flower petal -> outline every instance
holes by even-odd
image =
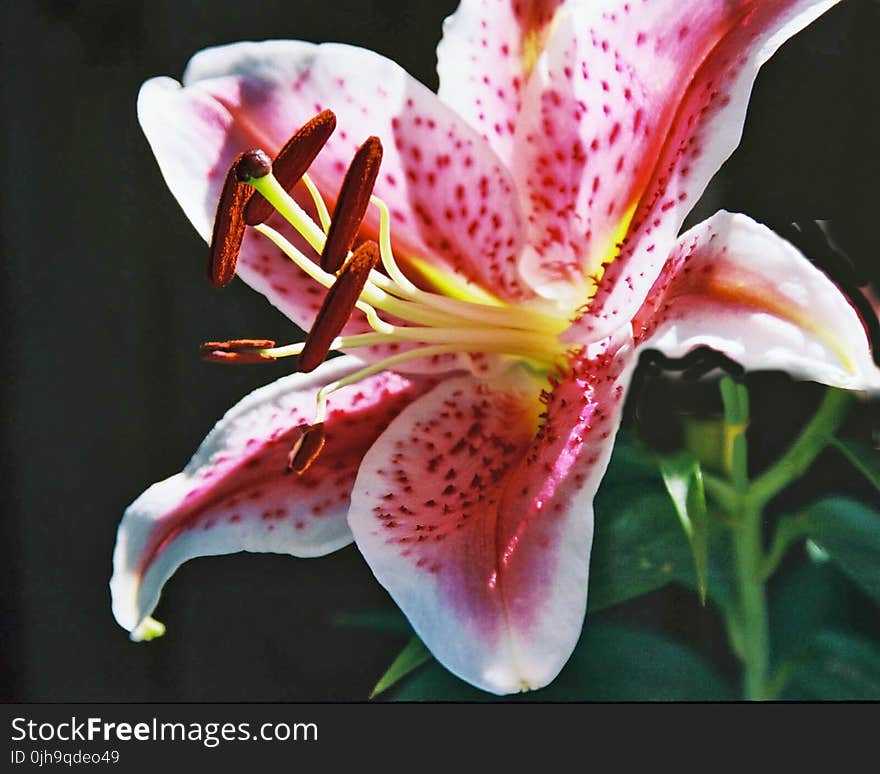
[[[634,314],[656,278],[686,216],[716,171],[739,143],[752,85],[761,64],[786,40],[834,4],[834,0],[647,0],[639,3],[605,0],[567,5],[525,94],[513,168],[518,179],[525,181],[523,206],[529,223],[529,245],[521,263],[524,275],[544,296],[567,296],[576,307],[594,290],[594,281],[582,281],[581,275],[601,281],[579,333],[597,341]]]
[[[238,125],[259,131],[272,152],[300,125],[321,109],[330,108],[337,114],[338,129],[309,172],[323,192],[334,199],[355,149],[371,134],[380,137],[385,155],[375,191],[390,207],[395,244],[404,257],[415,257],[451,267],[501,298],[523,298],[532,295],[518,276],[515,259],[523,239],[517,196],[507,170],[483,139],[430,91],[394,63],[368,50],[333,43],[317,46],[295,41],[269,41],[261,43],[242,43],[202,51],[190,61],[183,80],[188,89],[210,95],[225,106]],[[377,219],[373,207],[368,213],[368,224],[375,230]]]
[[[433,384],[429,382],[414,382],[387,372],[333,394],[325,427],[327,442],[324,452],[302,477],[286,473],[288,455],[300,433],[299,426],[313,419],[316,389],[355,370],[362,364],[354,358],[345,357],[330,361],[310,375],[291,375],[252,393],[231,409],[210,433],[183,472],[152,486],[127,508],[118,531],[111,585],[114,615],[121,625],[135,633],[157,604],[164,583],[182,563],[193,557],[247,551],[286,553],[302,557],[323,555],[351,542],[351,535],[345,520],[352,484],[364,453],[402,407]]]
[[[799,377],[846,389],[873,390],[880,388],[880,371],[873,362],[866,330],[856,311],[840,290],[788,242],[746,216],[722,211],[685,233],[633,322],[634,333],[641,346],[658,349],[670,357],[680,357],[698,346],[710,346],[750,369],[780,369]]]
[[[438,96],[477,129],[503,160],[508,163],[512,155],[513,139],[521,105],[521,94],[552,29],[554,16],[565,0],[463,0],[454,14],[445,20],[442,39],[437,49],[439,82]]]
[[[379,581],[386,587],[431,651],[452,672],[483,689],[501,694],[543,686],[555,677],[571,653],[583,625],[592,530],[592,499],[609,458],[632,363],[632,350],[627,346],[615,354],[590,353],[547,399],[547,415],[541,426],[540,385],[515,370],[506,380],[480,382],[471,377],[450,378],[406,409],[389,427],[365,457],[355,485],[349,521],[357,543]]]

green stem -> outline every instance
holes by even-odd
[[[792,516],[786,516],[779,520],[770,548],[765,557],[761,569],[761,578],[766,581],[775,571],[789,547],[795,542],[806,535],[809,530],[808,524],[802,517]]]
[[[743,500],[737,525],[733,529],[733,542],[739,592],[740,616],[742,631],[741,645],[744,668],[744,699],[751,701],[761,701],[768,697],[767,685],[769,665],[769,631],[764,580],[761,573],[762,556],[762,511],[752,508]]]
[[[704,485],[706,492],[721,508],[728,515],[736,509],[738,503],[739,495],[730,483],[704,470],[702,472]]]
[[[738,591],[739,610],[731,613],[734,617],[731,623],[737,627],[737,651],[744,665],[743,692],[747,700],[758,701],[766,698],[769,663],[769,633],[765,590],[761,570],[763,560],[762,509],[752,504],[749,497],[748,456],[745,432],[749,421],[748,394],[745,387],[725,378],[721,384],[726,430],[725,469],[731,483],[733,496],[727,506],[730,518]]]
[[[790,447],[777,461],[751,484],[749,495],[754,506],[762,509],[779,493],[807,471],[817,457],[831,441],[846,415],[846,409],[850,400],[849,394],[843,390],[828,389],[815,415]]]
[[[748,395],[744,387],[726,379],[721,384],[725,413],[725,466],[729,483],[715,479],[706,479],[707,489],[727,515],[731,532],[738,590],[738,607],[726,613],[732,644],[744,667],[743,692],[746,700],[766,700],[777,694],[779,687],[770,676],[770,644],[765,584],[791,543],[802,535],[802,524],[793,518],[781,519],[769,551],[765,555],[763,533],[763,511],[767,504],[781,491],[806,472],[819,454],[831,441],[846,414],[849,396],[840,390],[828,390],[815,415],[779,460],[751,483],[748,478],[748,458],[745,432],[748,422]]]

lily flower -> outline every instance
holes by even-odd
[[[460,678],[499,695],[544,686],[559,673],[579,637],[585,617],[595,494],[609,460],[631,374],[645,347],[676,357],[707,345],[753,369],[784,369],[800,377],[853,390],[876,389],[880,381],[861,319],[840,289],[791,245],[744,215],[721,212],[681,235],[683,220],[739,140],[756,71],[781,44],[832,6],[834,0],[466,0],[446,22],[438,51],[440,87],[436,95],[381,55],[352,46],[288,41],[242,43],[201,51],[190,61],[181,84],[166,77],[147,81],[138,96],[139,118],[169,187],[200,234],[211,243],[210,276],[223,286],[236,274],[309,334],[304,344],[281,345],[256,339],[207,343],[207,358],[225,362],[259,362],[291,356],[296,372],[250,394],[223,417],[182,472],[149,488],[127,509],[119,529],[111,584],[114,615],[135,639],[149,639],[163,630],[151,617],[166,579],[188,558],[247,550],[314,558],[354,542],[435,657]],[[346,353],[323,363],[330,349]]]

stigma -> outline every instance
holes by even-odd
[[[295,371],[308,372],[318,367],[332,351],[392,344],[395,354],[323,387],[317,394],[314,421],[291,454],[288,470],[302,474],[323,449],[322,426],[327,414],[327,398],[335,391],[381,371],[398,368],[414,361],[448,355],[468,355],[459,362],[468,363],[477,378],[488,378],[494,369],[476,368],[473,364],[490,356],[506,368],[517,363],[549,379],[566,368],[571,348],[559,338],[572,322],[566,317],[522,304],[509,304],[480,293],[457,292],[461,281],[444,283],[445,292],[416,284],[399,265],[392,247],[390,208],[372,192],[382,159],[382,145],[378,137],[368,137],[356,152],[339,189],[332,215],[307,171],[333,133],[337,120],[327,109],[299,128],[272,161],[260,148],[246,151],[235,158],[225,179],[218,204],[209,255],[208,275],[215,286],[223,287],[231,282],[246,229],[252,228],[280,249],[311,280],[328,291],[304,342],[279,346],[265,339],[241,339],[203,344],[205,360],[227,363],[257,363],[295,357]],[[314,250],[317,260],[309,257],[267,221],[276,213]],[[371,205],[375,210],[379,227],[376,241],[358,239]],[[371,332],[343,336],[345,325],[356,313],[364,316]],[[310,196],[317,216],[314,220],[291,194],[301,182]]]

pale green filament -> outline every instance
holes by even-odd
[[[265,224],[259,224],[253,228],[268,238],[288,256],[302,270],[310,277],[328,289],[333,285],[336,279],[335,275],[324,271],[300,251],[281,234]],[[374,330],[385,333],[390,333],[390,326],[379,318],[374,306],[362,300],[358,300],[354,306],[366,315],[368,323]],[[367,294],[361,294],[363,298]]]
[[[330,350],[348,349],[384,344],[399,340],[395,337],[382,333],[365,333],[344,337],[338,337],[331,342]],[[298,355],[302,352],[305,346],[305,341],[292,344],[260,350],[257,353],[276,358],[280,358]]]
[[[418,304],[400,299],[375,286],[372,282],[368,281],[356,306],[370,318],[369,307],[374,315],[376,307],[407,321],[430,326],[445,326],[456,323],[463,324],[466,320],[437,312]],[[265,223],[254,227],[257,231],[267,237],[310,277],[328,289],[335,282],[336,276],[324,271],[300,251],[282,235]],[[493,327],[485,324],[482,327]]]
[[[323,230],[326,235],[329,231],[331,222],[331,218],[325,202],[317,187],[308,175],[304,173],[302,180],[310,195],[316,208],[319,219]]]
[[[333,350],[351,350],[363,347],[405,342],[429,344],[433,346],[417,348],[385,359],[375,365],[381,370],[392,365],[433,354],[437,346],[443,347],[442,352],[471,353],[475,354],[487,352],[515,355],[546,366],[548,370],[565,355],[566,349],[559,341],[542,335],[520,336],[513,341],[506,331],[486,332],[474,337],[472,329],[444,329],[421,327],[402,327],[388,326],[394,329],[392,333],[364,333],[334,339],[329,348]],[[279,358],[298,355],[304,350],[305,342],[258,350],[259,354]]]
[[[390,279],[398,285],[411,300],[420,302],[453,315],[485,325],[527,330],[539,330],[558,335],[570,325],[570,320],[521,308],[511,309],[499,306],[471,302],[421,290],[412,283],[399,268],[393,256],[390,234],[390,214],[387,205],[376,196],[372,196],[371,201],[380,212],[379,244],[383,265]]]
[[[495,354],[515,358],[545,372],[559,368],[568,352],[557,336],[570,324],[567,319],[518,306],[477,302],[422,290],[408,279],[395,260],[391,242],[391,221],[389,207],[374,195],[370,200],[379,212],[379,250],[385,273],[372,270],[354,307],[363,313],[374,332],[335,338],[330,348],[347,350],[403,342],[422,345],[368,365],[351,375],[327,385],[318,392],[315,423],[323,422],[327,413],[327,399],[333,392],[380,372],[414,360],[449,354]],[[303,180],[313,200],[321,225],[316,224],[270,173],[250,182],[318,254],[323,250],[331,223],[329,213],[317,187],[306,175]],[[338,276],[323,270],[279,232],[264,223],[254,227],[277,246],[308,276],[326,288],[332,287]],[[299,355],[303,351],[304,343],[261,349],[260,354],[277,358]],[[406,324],[392,324],[380,318],[379,310]]]
[[[548,353],[544,351],[526,351],[512,352],[507,344],[483,344],[478,347],[470,347],[466,344],[454,343],[416,348],[387,358],[381,361],[371,364],[348,376],[326,385],[318,391],[316,398],[315,424],[324,422],[327,417],[327,401],[330,395],[338,390],[406,362],[448,354],[479,354],[484,353],[515,354],[546,365],[550,371],[555,364],[548,355],[558,355],[563,353]]]
[[[373,301],[368,302],[405,319],[435,326],[442,319],[458,318],[487,327],[503,327],[526,330],[541,330],[548,333],[557,334],[566,329],[570,323],[567,319],[522,308],[507,308],[469,302],[423,291],[415,287],[402,273],[394,260],[390,240],[390,216],[387,206],[377,197],[370,198],[380,211],[380,254],[389,277],[373,270],[364,293],[365,300],[372,287],[434,309],[442,315],[427,315],[423,309],[417,320],[413,316],[416,310],[410,309],[408,315],[400,305],[394,310]],[[270,174],[250,182],[304,238],[319,254],[322,250],[327,237],[321,229]],[[270,235],[258,227],[266,236]],[[304,256],[304,260],[315,265]],[[285,250],[290,257],[295,257]]]
[[[390,234],[390,213],[386,204],[376,196],[371,196],[371,203],[377,207],[380,213],[379,246],[383,265],[390,279],[398,285],[408,296],[417,297],[420,291],[416,286],[412,284],[399,268],[393,256]]]

